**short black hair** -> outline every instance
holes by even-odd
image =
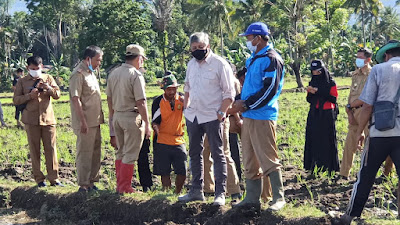
[[[372,52],[370,49],[366,48],[360,48],[357,52],[357,53],[361,53],[359,52],[363,53],[366,58],[371,58],[373,53]]]
[[[83,55],[83,59],[86,59],[87,57],[92,58],[99,54],[103,54],[103,52],[100,47],[92,45],[90,46],[88,46],[85,50]]]
[[[19,68],[15,71],[18,73],[24,72],[23,71],[23,69]]]
[[[400,47],[398,47],[396,48],[390,49],[385,52],[385,54],[388,54],[394,57],[396,57],[400,56]]]
[[[253,35],[255,39],[258,35],[259,36],[265,41],[268,42],[269,40],[269,36],[267,35],[259,35],[255,34]]]
[[[28,66],[31,65],[39,66],[43,62],[41,57],[39,56],[32,56],[27,59],[27,64]]]
[[[134,54],[130,55],[126,55],[125,58],[126,61],[130,61],[135,59],[140,55]]]

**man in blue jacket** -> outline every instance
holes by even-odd
[[[272,189],[273,199],[270,205],[270,209],[276,211],[281,209],[285,204],[281,168],[277,152],[276,137],[276,123],[278,116],[278,99],[283,85],[284,67],[283,61],[279,54],[274,50],[272,45],[269,41],[269,30],[266,24],[257,22],[250,25],[242,36],[247,38],[247,46],[252,53],[246,62],[247,72],[241,95],[241,100],[237,100],[234,104],[234,110],[243,112],[242,140],[244,172],[246,177],[246,198],[237,206],[244,206],[250,204],[260,204],[260,197],[262,189],[262,176],[269,176]]]

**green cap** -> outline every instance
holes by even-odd
[[[394,48],[399,48],[400,46],[400,42],[396,40],[390,40],[387,44],[382,47],[377,51],[376,56],[375,58],[378,63],[380,63],[384,62],[385,58],[385,55],[386,51],[387,51]]]
[[[176,78],[173,74],[169,73],[167,73],[167,75],[163,77],[163,79],[161,83],[161,89],[165,89],[164,90],[170,87],[178,87],[179,85]]]

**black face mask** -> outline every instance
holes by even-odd
[[[208,52],[208,49],[203,50],[199,49],[195,50],[193,53],[192,51],[192,56],[198,60],[203,60],[206,56]]]

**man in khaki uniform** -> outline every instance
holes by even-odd
[[[85,191],[98,190],[94,183],[99,181],[99,175],[101,156],[101,141],[100,124],[104,122],[104,118],[101,105],[101,95],[98,81],[96,75],[101,64],[103,53],[99,47],[95,46],[88,46],[84,53],[84,59],[73,71],[69,81],[69,87],[71,103],[71,113],[72,127],[77,137],[77,141],[76,145],[77,151],[76,159],[77,175],[78,184],[80,187],[79,191]]]
[[[359,98],[361,94],[370,72],[371,68],[370,64],[372,56],[372,51],[366,48],[362,48],[357,51],[356,66],[359,68],[352,73],[352,82],[348,99],[348,103],[346,106],[346,112],[348,116],[349,125],[348,128],[348,132],[345,143],[343,153],[343,157],[341,162],[340,171],[340,176],[344,179],[348,179],[349,177],[355,154],[357,150],[357,139],[356,132],[358,127],[359,119],[360,114],[363,103]],[[393,163],[389,156],[386,161],[385,166],[384,174],[387,175],[390,173]],[[369,131],[367,125],[364,130],[364,135],[368,137]]]
[[[45,182],[45,177],[40,168],[40,140],[43,142],[46,165],[47,173],[47,178],[52,186],[63,186],[58,180],[58,165],[56,145],[56,122],[52,105],[51,97],[58,100],[60,96],[60,90],[54,79],[51,75],[41,73],[43,66],[41,57],[33,56],[27,59],[27,67],[29,75],[19,79],[16,85],[14,93],[13,101],[15,105],[21,105],[26,104],[22,114],[22,121],[25,125],[29,144],[33,175],[35,180],[39,187],[43,187],[47,186]]]
[[[116,159],[115,163],[117,182],[117,193],[130,193],[135,192],[131,185],[134,168],[134,162],[137,161],[144,138],[148,139],[151,134],[151,130],[148,118],[146,97],[145,92],[145,81],[139,69],[143,68],[144,60],[147,59],[144,53],[144,49],[140,45],[131,44],[126,47],[126,61],[119,67],[112,71],[108,79],[108,83],[106,92],[109,110],[110,128],[115,134],[117,144]]]

